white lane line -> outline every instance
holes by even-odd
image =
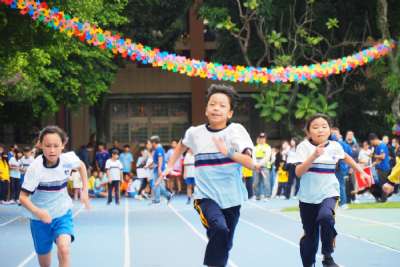
[[[208,242],[208,239],[195,228],[187,219],[183,216],[170,204],[167,206],[173,211],[175,215],[185,223],[198,237],[206,243]],[[228,265],[232,267],[238,267],[238,265],[231,260],[228,260]]]
[[[36,256],[36,252],[34,251],[20,263],[16,266],[19,267],[23,267],[27,264]],[[73,214],[73,218],[74,218],[83,210],[84,206],[83,205]]]
[[[19,219],[20,218],[22,218],[22,216],[18,216],[14,218],[1,224],[0,223],[0,227],[6,226],[7,225]]]
[[[339,232],[340,235],[353,239],[367,243],[383,249],[398,253],[400,254],[400,250],[395,249],[386,245],[381,244],[367,239],[365,238],[341,232]],[[301,223],[301,220],[299,219],[294,218],[279,211],[272,211],[266,208],[250,202],[246,202],[249,204],[257,208],[273,214],[278,215],[296,222]]]
[[[372,224],[384,226],[396,229],[396,230],[400,230],[400,226],[397,226],[392,224],[379,221],[365,218],[339,213],[338,216],[347,218],[364,222]]]
[[[130,246],[129,227],[129,222],[128,217],[129,219],[129,213],[128,200],[126,197],[125,199],[124,222],[124,263],[124,267],[130,267]]]
[[[240,218],[240,221],[252,227],[257,229],[262,232],[277,239],[282,241],[288,244],[297,248],[299,248],[299,245],[296,243],[292,241],[274,233],[254,223],[242,218]],[[322,259],[322,255],[321,254],[317,254],[318,259]]]

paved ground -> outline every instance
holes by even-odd
[[[165,203],[158,205],[151,205],[146,201],[139,201],[131,199],[123,199],[120,206],[111,205],[107,206],[104,199],[96,199],[92,201],[92,207],[90,211],[83,210],[77,202],[74,208],[76,239],[72,246],[72,266],[177,267],[201,267],[206,241],[205,231],[200,223],[198,216],[191,205],[186,205],[184,197],[176,197],[168,207]],[[282,207],[298,205],[295,200],[276,200],[265,202],[248,201],[243,207],[230,259],[229,266],[252,267],[279,266],[292,267],[302,266],[299,255],[298,241],[302,233],[298,212],[281,212]],[[380,209],[378,210],[337,210],[337,229],[339,233],[335,258],[342,266],[367,267],[400,267],[400,209]],[[0,205],[0,262],[2,267],[21,266],[38,266],[31,239],[28,221],[20,216],[19,208],[14,205],[6,206]],[[53,249],[53,266],[57,266],[56,253]],[[317,267],[322,266],[319,259]]]

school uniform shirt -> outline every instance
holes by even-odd
[[[15,178],[20,179],[21,175],[20,169],[21,167],[21,160],[16,160],[15,156],[14,158],[13,156],[9,161],[10,171],[10,176],[11,178]],[[16,167],[18,169],[13,169]],[[11,168],[12,167],[14,168]]]
[[[131,152],[124,152],[120,154],[119,159],[121,162],[123,166],[123,172],[127,173],[131,172],[132,167],[132,163],[134,160],[133,156]]]
[[[187,153],[184,158],[185,178],[195,178],[195,158],[193,154],[191,153]]]
[[[33,156],[27,157],[23,156],[20,161],[21,161],[21,168],[22,166],[21,173],[23,173],[24,174],[30,165],[34,160],[34,157]]]
[[[339,183],[335,173],[336,166],[337,162],[345,157],[345,153],[341,145],[335,141],[328,141],[323,154],[316,159],[306,173],[302,175],[300,180],[299,199],[302,202],[314,204],[318,204],[327,198],[339,196]],[[299,144],[296,150],[297,163],[302,163],[313,154],[316,148],[309,140],[305,140]]]
[[[243,126],[237,123],[230,123],[226,128],[219,130],[210,129],[206,124],[194,127],[190,127],[186,132],[182,143],[186,146],[191,148],[195,157],[195,172],[196,186],[194,192],[194,199],[199,199],[208,198],[213,200],[223,209],[241,205],[248,197],[247,191],[242,181],[242,166],[223,154],[219,152],[213,141],[213,137],[223,138],[228,149],[232,149],[236,152],[241,153],[248,149],[253,150],[253,144],[249,135]]]
[[[43,155],[38,156],[27,169],[21,191],[22,190],[31,194],[31,200],[33,204],[40,208],[45,210],[54,218],[60,217],[66,214],[68,210],[72,208],[72,201],[67,191],[67,183],[72,169],[77,169],[80,165],[81,161],[74,152],[69,152],[67,153],[62,153],[56,165],[49,167],[47,165],[46,160]],[[39,219],[29,212],[28,216],[32,219]]]
[[[110,179],[113,181],[120,181],[121,179],[121,171],[123,168],[122,164],[119,160],[115,160],[109,159],[106,161],[105,168],[106,170],[109,169],[110,175],[109,179]]]

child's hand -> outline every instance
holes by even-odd
[[[52,222],[52,218],[49,213],[45,210],[44,209],[40,209],[35,213],[36,217],[37,217],[43,222],[47,224],[50,224]]]
[[[228,150],[225,142],[223,138],[221,137],[213,137],[212,139],[217,148],[219,152],[226,156],[227,154],[228,156]]]
[[[372,179],[372,177],[363,170],[359,173],[361,174],[361,178],[365,179],[363,180],[366,181],[368,184]]]
[[[161,176],[164,177],[166,177],[170,174],[171,170],[170,168],[166,167],[166,169],[162,172]]]
[[[80,198],[81,201],[84,205],[86,209],[90,209],[90,205],[89,200],[88,191],[86,190],[82,190]]]
[[[390,195],[394,190],[394,186],[388,183],[385,183],[382,187],[382,189],[385,194],[386,195]]]
[[[314,152],[314,156],[317,158],[323,154],[325,149],[325,145],[323,142],[322,144],[318,145],[315,150]]]

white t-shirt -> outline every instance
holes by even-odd
[[[370,166],[372,162],[371,156],[372,152],[373,151],[369,149],[367,150],[361,149],[358,156],[358,161],[364,166]]]
[[[21,162],[21,160],[17,160],[15,159],[17,158],[13,157],[9,160],[10,172],[10,176],[11,178],[15,178],[20,179],[21,175],[20,169],[22,165]]]
[[[21,159],[21,173],[23,174],[25,173],[27,169],[34,160],[34,157],[33,156],[27,157],[23,156]]]
[[[299,199],[302,202],[314,204],[318,204],[327,198],[339,196],[339,183],[335,173],[337,162],[345,157],[345,153],[341,145],[335,141],[328,141],[323,154],[316,159],[306,173],[302,175],[300,180]],[[309,140],[304,140],[297,146],[296,153],[296,159],[297,163],[302,163],[313,154],[316,148]]]
[[[109,179],[110,179],[113,181],[120,181],[121,179],[121,172],[123,168],[123,167],[122,163],[118,160],[107,159],[105,167],[106,170],[109,169],[110,175]]]
[[[242,166],[228,157],[219,152],[212,138],[222,138],[229,150],[233,150],[238,153],[243,153],[247,148],[253,151],[254,146],[248,133],[242,125],[237,123],[230,123],[226,128],[219,130],[210,129],[206,124],[194,127],[190,127],[186,132],[182,142],[184,146],[191,148],[195,158],[195,173],[196,185],[193,198],[198,199],[208,198],[213,200],[223,209],[241,205],[247,198],[248,193],[242,181]]]
[[[55,166],[47,167],[45,158],[42,154],[36,158],[28,168],[22,186],[22,190],[31,194],[31,200],[33,204],[49,212],[50,216],[56,218],[65,215],[72,206],[72,201],[67,191],[67,182],[72,170],[78,168],[82,164],[80,160],[74,152],[70,152],[66,153],[62,153],[59,158],[59,162]],[[32,219],[37,219],[34,215],[29,213]]]
[[[184,167],[185,179],[188,178],[195,178],[195,168],[194,164],[195,162],[195,158],[193,154],[191,153],[186,153],[185,157],[184,158]]]
[[[71,173],[71,177],[73,184],[73,188],[82,188],[83,186],[83,185],[80,174],[78,171],[75,171]]]

